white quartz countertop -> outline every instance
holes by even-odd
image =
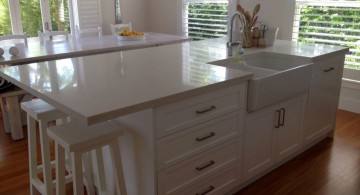
[[[284,54],[311,58],[312,61],[316,61],[320,60],[325,59],[330,55],[341,54],[341,55],[346,54],[350,48],[331,45],[320,44],[304,43],[292,41],[282,40],[276,40],[273,46],[270,46],[266,48],[259,48],[255,47],[249,48],[244,48],[246,54],[250,54],[262,52],[268,52]],[[224,37],[223,38],[208,40],[206,40],[212,44],[217,44],[222,45],[226,49],[225,44],[228,38]],[[236,49],[236,45],[232,48]]]
[[[77,38],[70,38],[67,40],[57,40],[40,42],[38,39],[30,40],[27,47],[22,43],[14,44],[4,41],[0,42],[0,47],[5,50],[4,56],[0,56],[0,65],[13,65],[51,60],[88,55],[118,51],[128,50],[161,45],[176,43],[187,41],[191,38],[187,37],[157,33],[150,33],[146,33],[145,40],[128,41],[118,40],[116,36],[111,35],[99,37],[92,37],[76,39]],[[16,46],[20,53],[16,56],[11,56],[8,51],[11,46]]]
[[[95,55],[76,58],[71,58],[4,68],[0,69],[0,75],[21,88],[49,103],[73,117],[89,125],[160,105],[202,93],[248,80],[252,77],[251,73],[208,64],[208,62],[227,58],[226,39],[215,39],[202,41],[176,44],[163,46]],[[264,49],[253,48],[247,49],[245,53],[252,53],[264,51],[303,56],[315,59],[338,53],[347,52],[347,48],[330,46],[303,44],[287,41],[277,41],[275,46]]]
[[[195,42],[169,45],[135,50],[94,55],[76,58],[71,58],[9,67],[1,69],[0,75],[21,88],[51,104],[78,120],[89,125],[160,105],[166,103],[206,92],[215,89],[242,82],[251,79],[252,73],[206,64],[211,61],[226,58],[226,50],[216,45],[203,44]]]

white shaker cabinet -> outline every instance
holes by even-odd
[[[222,194],[241,184],[242,152],[243,143],[242,143],[244,127],[247,86],[246,81],[189,97],[166,103],[150,109],[124,116],[114,120],[126,128],[121,142],[122,156],[127,185],[129,185],[128,194],[165,195],[192,194]]]
[[[156,152],[158,191],[158,195],[197,194],[216,194],[228,191],[240,184],[241,180],[242,142],[242,136],[244,127],[246,92],[246,83],[240,84],[213,91],[179,101],[159,106],[154,109],[155,116],[156,140]]]
[[[323,61],[318,62],[314,64],[314,68],[313,77],[309,93],[308,103],[306,117],[306,127],[304,131],[304,139],[306,145],[312,143],[327,133],[334,130],[335,126],[335,120],[339,97],[341,85],[341,81],[343,69],[344,61],[344,55],[338,55]]]
[[[301,134],[306,101],[306,94],[284,101],[278,104],[252,113],[248,113],[246,120],[246,126],[244,136],[243,174],[243,179],[245,181],[259,174],[269,168],[277,162],[282,160],[297,151],[301,148]]]

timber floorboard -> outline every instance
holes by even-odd
[[[334,139],[326,139],[316,145],[248,186],[234,195],[285,195],[289,194],[294,195],[360,195],[360,115],[338,109],[336,130]],[[25,139],[17,141],[13,141],[10,135],[5,133],[3,127],[2,119],[0,119],[0,195],[25,195],[29,193],[28,157],[27,152],[27,134],[24,127],[24,133]],[[67,185],[67,195],[72,193],[71,185]]]

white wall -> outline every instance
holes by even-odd
[[[149,21],[150,25],[149,27],[150,31],[154,32],[158,32],[177,35],[181,35],[181,6],[182,0],[149,0],[149,13],[150,13],[148,18],[147,16],[147,20]]]
[[[360,113],[360,82],[350,82],[345,80],[345,81],[342,82],[341,94],[340,97],[339,108],[345,110],[357,113]]]
[[[121,0],[120,4],[122,15],[123,22],[126,23],[131,22],[134,30],[141,31],[149,31],[149,11],[148,6],[149,0]],[[115,24],[115,0],[102,0],[102,26],[104,34],[111,34],[110,28],[110,24]]]

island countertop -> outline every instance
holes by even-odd
[[[190,42],[135,50],[64,59],[9,67],[1,69],[1,75],[5,78],[26,91],[58,108],[72,117],[89,125],[153,107],[169,102],[199,94],[219,88],[249,80],[253,74],[251,73],[208,64],[206,63],[216,60],[226,58],[226,50],[217,44],[211,46],[205,42]]]
[[[226,39],[218,39],[176,44],[142,49],[58,60],[4,68],[0,69],[0,75],[21,88],[51,104],[76,119],[88,125],[111,119],[131,113],[158,106],[163,104],[231,85],[251,79],[253,73],[208,64],[208,62],[227,58]],[[275,46],[264,49],[253,48],[245,51],[251,53],[264,51],[309,57],[314,59],[338,52],[347,52],[346,48],[333,46],[325,47],[323,45],[303,44],[287,41],[279,41]]]
[[[184,42],[191,40],[189,37],[170,35],[167,34],[148,32],[144,40],[128,41],[118,40],[116,36],[109,35],[98,37],[94,37],[76,38],[70,36],[68,40],[55,40],[40,42],[38,39],[34,38],[28,41],[28,45],[26,48],[23,43],[15,44],[19,51],[19,54],[15,56],[11,56],[8,51],[10,47],[15,45],[5,41],[1,42],[0,46],[6,51],[3,56],[0,56],[0,65],[14,65],[45,61],[74,57],[119,51],[122,51],[169,44]]]

